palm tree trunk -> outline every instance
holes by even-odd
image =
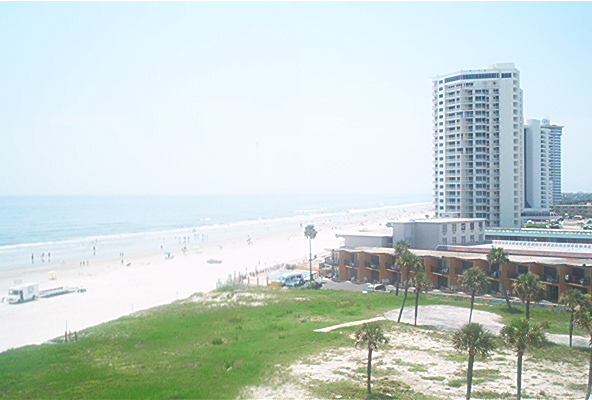
[[[473,368],[474,362],[474,356],[473,354],[469,354],[469,360],[467,374],[467,389],[466,400],[470,400],[471,396],[472,388]]]
[[[469,323],[471,323],[473,311],[474,306],[475,292],[476,291],[472,291],[471,296],[471,303],[470,310]]]
[[[517,400],[521,400],[521,384],[522,370],[522,366],[523,354],[519,352],[518,356],[517,371]]]
[[[506,304],[508,305],[508,309],[512,310],[512,304],[510,304],[510,296],[508,296],[508,292],[506,289],[506,285],[504,285],[504,278],[502,278],[501,273],[500,271],[500,281],[502,284],[502,290],[504,293],[504,297],[506,300]]]
[[[369,348],[368,351],[368,356],[367,375],[367,388],[368,394],[371,394],[371,368],[372,362],[372,348]]]
[[[415,317],[414,324],[416,327],[417,323],[418,309],[418,304],[420,295],[420,291],[416,289],[415,309]]]
[[[309,280],[311,281],[313,280],[312,269],[312,243],[311,245],[312,240],[313,239],[309,238],[309,265],[310,271]]]
[[[591,393],[592,389],[592,352],[590,353],[589,370],[588,385],[587,389],[587,393],[585,399],[585,400],[589,400],[590,398]],[[590,344],[592,344],[592,335],[590,339]]]
[[[574,325],[574,319],[575,313],[573,310],[571,313],[569,329],[569,347],[572,347],[572,340]]]
[[[529,320],[530,318],[530,300],[527,300],[526,305],[526,319]]]
[[[500,280],[503,294],[507,304],[508,308],[511,309],[511,305],[509,297],[507,291],[506,291],[504,282],[502,274],[502,269],[500,266]]]
[[[399,292],[399,275],[401,275],[397,272],[395,272],[395,278],[396,286],[395,284],[396,290],[396,296],[398,296]]]
[[[408,284],[405,280],[405,289],[403,302],[400,311],[397,322],[399,323],[401,319],[402,315],[404,309],[408,294]]]

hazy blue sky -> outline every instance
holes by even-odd
[[[439,3],[312,3],[41,3],[0,3],[0,194],[161,194],[276,193],[431,193],[431,77],[463,69],[483,68],[498,62],[514,62],[521,73],[526,118],[550,118],[553,123],[565,125],[563,143],[564,191],[592,191],[589,163],[592,145],[592,2]]]

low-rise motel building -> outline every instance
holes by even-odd
[[[341,248],[333,249],[329,264],[339,280],[374,283],[391,283],[400,282],[406,277],[401,277],[396,267],[395,244],[402,238],[411,244],[411,251],[423,260],[425,274],[436,289],[448,291],[459,291],[459,277],[469,268],[478,267],[486,273],[490,280],[489,295],[503,295],[504,288],[512,294],[512,286],[518,277],[530,272],[538,276],[547,288],[546,300],[556,303],[562,294],[571,289],[577,289],[587,294],[592,294],[591,278],[592,264],[592,232],[573,232],[553,230],[486,230],[483,219],[433,219],[387,223],[392,230],[381,229],[376,231],[364,230],[336,235],[345,239]],[[502,247],[508,253],[510,262],[504,265],[490,265],[486,256],[493,247]]]
[[[592,258],[561,257],[550,255],[527,255],[509,254],[510,263],[500,266],[490,264],[487,259],[487,251],[474,252],[428,250],[415,250],[410,250],[423,260],[425,274],[431,281],[435,288],[448,291],[459,291],[459,277],[467,270],[473,267],[478,267],[486,273],[490,281],[489,295],[502,295],[502,287],[511,292],[512,286],[518,277],[530,272],[538,276],[547,288],[546,300],[557,302],[561,294],[575,288],[587,294],[592,293],[590,284]],[[391,283],[403,281],[396,267],[395,248],[381,248],[362,247],[358,248],[340,248],[334,250],[338,263],[339,279],[362,282],[376,282]]]

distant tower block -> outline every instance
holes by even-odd
[[[513,63],[491,65],[488,69],[461,71],[435,77],[432,86],[433,109],[433,184],[436,218],[486,218],[489,226],[518,227],[521,223],[521,213],[524,206],[524,168],[523,97],[520,85],[520,75]]]

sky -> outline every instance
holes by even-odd
[[[543,119],[563,126],[563,191],[592,191],[589,156],[592,145],[592,2],[157,2],[69,2],[1,3],[0,11],[0,195],[86,195],[320,194],[432,194],[431,77],[461,70],[484,68],[495,63],[514,62],[521,73],[525,118]]]

